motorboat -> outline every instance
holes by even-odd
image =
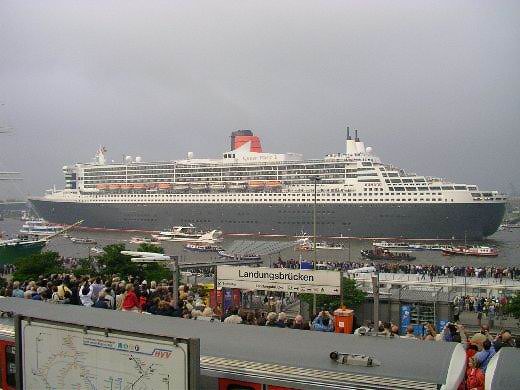
[[[199,252],[216,252],[223,251],[223,248],[217,245],[204,243],[188,243],[183,247],[187,250]]]
[[[252,254],[246,254],[242,255],[234,254],[229,253],[223,250],[217,252],[220,257],[226,258],[240,260],[259,260],[262,258],[258,255]]]
[[[77,244],[91,244],[95,245],[97,242],[94,240],[90,238],[76,237],[69,237],[70,241]]]
[[[409,261],[417,259],[413,256],[406,252],[391,252],[388,250],[377,247],[372,250],[366,250],[368,249],[361,250],[361,257],[372,260],[398,261],[404,260]]]
[[[143,237],[139,237],[135,236],[137,237],[132,237],[129,241],[130,243],[135,244],[150,244],[154,242],[151,238]]]
[[[304,237],[297,240],[295,249],[299,251],[312,251],[314,248],[314,244],[310,237]],[[324,242],[316,242],[316,249],[325,250],[342,250],[345,248],[342,246],[334,243]]]
[[[222,235],[222,231],[214,230],[207,232],[203,231],[192,225],[188,226],[175,226],[170,229],[166,231],[162,231],[157,234],[152,235],[152,237],[159,241],[187,242],[191,242],[200,240],[204,236],[210,233],[213,235],[217,234]],[[210,240],[209,235],[207,239]]]

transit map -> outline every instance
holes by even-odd
[[[29,390],[60,390],[64,389],[85,390],[175,390],[188,388],[188,346],[182,342],[174,346],[173,340],[144,335],[138,336],[121,333],[107,333],[90,329],[86,331],[79,327],[61,324],[22,320],[22,342],[23,388]]]

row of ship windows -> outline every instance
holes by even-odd
[[[355,198],[349,199],[328,198],[324,199],[320,199],[319,202],[325,201],[332,202],[342,202],[346,201],[357,202],[406,202],[418,202],[423,201],[430,202],[442,202],[442,199],[438,198],[386,198],[382,199],[370,198]],[[156,202],[169,201],[173,200],[164,197],[151,199],[144,197],[140,197],[130,200],[137,201],[151,201]],[[184,201],[200,201],[212,203],[220,203],[226,200],[222,199],[206,199],[208,198],[196,199],[192,198],[190,199],[181,199]],[[259,201],[276,201],[276,199],[256,199],[243,199],[233,199],[233,201],[240,201],[245,202],[258,200]],[[96,201],[101,202],[120,202],[121,200],[111,198],[107,199],[99,197],[101,198],[95,198]],[[305,201],[311,203],[314,202],[309,199],[293,198],[292,201]],[[449,201],[454,202],[453,198],[449,199],[444,199],[445,203]],[[82,201],[89,202],[89,200],[79,200]]]
[[[272,193],[268,194],[258,193],[246,193],[242,194],[182,194],[168,195],[162,194],[158,195],[136,194],[127,194],[122,196],[118,194],[95,195],[91,195],[94,199],[113,198],[136,198],[140,199],[153,197],[154,198],[166,199],[177,198],[192,198],[213,199],[222,200],[232,198],[232,199],[241,198],[249,198],[251,197],[258,198],[262,197],[264,200],[293,198],[294,199],[314,199],[314,194],[286,194]],[[319,199],[338,199],[339,198],[356,200],[357,197],[377,196],[380,200],[384,194],[384,196],[418,196],[422,199],[426,196],[441,196],[441,193],[370,193],[366,191],[363,193],[350,193],[341,195],[336,193],[318,193],[316,197]]]

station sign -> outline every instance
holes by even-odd
[[[260,267],[234,266],[223,265],[217,267],[217,288],[235,288],[251,290],[261,290],[300,293],[313,293],[331,295],[341,295],[341,275],[339,271],[314,270],[288,269]]]

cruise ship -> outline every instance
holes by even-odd
[[[494,233],[504,217],[506,197],[498,192],[480,190],[476,185],[456,184],[443,179],[416,175],[382,162],[369,147],[347,128],[345,151],[326,155],[323,159],[304,159],[300,153],[268,153],[263,151],[260,138],[250,130],[232,131],[230,149],[216,159],[196,158],[190,151],[185,159],[174,161],[146,162],[140,157],[126,157],[121,163],[107,162],[105,147],[100,148],[92,162],[64,166],[65,185],[63,190],[50,190],[43,196],[30,199],[37,213],[50,222],[68,224],[84,219],[83,226],[92,228],[155,231],[192,224],[203,230],[219,229],[225,233],[280,235],[296,236],[302,232],[313,233],[315,206],[317,236],[340,237],[419,239],[481,239]]]

